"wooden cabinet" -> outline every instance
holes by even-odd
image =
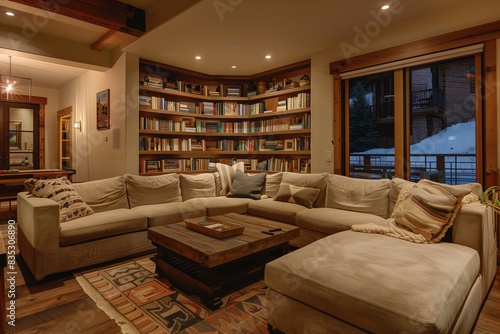
[[[267,73],[263,76],[233,78],[211,77],[160,64],[153,65],[145,60],[141,64],[141,79],[139,102],[139,169],[140,173],[153,173],[201,171],[214,170],[216,161],[231,164],[241,161],[245,163],[246,170],[286,171],[309,172],[311,154],[310,150],[311,126],[310,85],[299,86],[299,77],[309,74],[310,68],[302,63],[285,71]],[[265,91],[261,85],[266,82]]]

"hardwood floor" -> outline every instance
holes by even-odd
[[[121,333],[119,326],[102,311],[95,304],[85,293],[71,273],[56,275],[35,284],[33,278],[26,267],[20,256],[17,260],[18,269],[15,279],[16,308],[15,312],[16,326],[7,326],[7,334],[22,333],[69,333],[108,334]],[[497,267],[497,274],[491,290],[477,321],[473,334],[487,334],[500,333],[500,267]],[[1,215],[1,206],[0,209],[0,229],[5,240],[7,227],[5,217]],[[145,255],[141,257],[149,257],[152,255]],[[5,281],[6,289],[8,289],[8,285]]]

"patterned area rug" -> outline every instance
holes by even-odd
[[[267,328],[265,301],[265,294],[266,288],[262,281],[256,283],[229,295],[224,298],[222,307],[215,311],[210,310],[201,303],[198,297],[184,294],[171,287],[168,280],[159,277],[154,273],[155,265],[151,260],[146,258],[106,268],[87,271],[75,275],[78,281],[86,293],[95,301],[98,306],[120,325],[123,333],[149,333],[153,334],[172,333],[268,333]]]

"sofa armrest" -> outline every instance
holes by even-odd
[[[470,247],[478,251],[481,259],[481,271],[485,284],[486,289],[489,287],[495,276],[496,270],[497,235],[496,216],[492,208],[477,201],[462,206],[454,222],[452,232],[452,238],[453,242],[459,244]]]
[[[22,192],[17,194],[17,222],[19,227],[27,240],[35,250],[40,250],[45,252],[57,249],[59,246],[60,222],[59,204],[51,199],[43,198],[38,198],[27,192]]]

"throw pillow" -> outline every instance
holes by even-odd
[[[266,180],[266,173],[260,173],[253,175],[249,175],[239,170],[236,170],[230,191],[227,195],[228,197],[251,198],[256,200],[261,198],[261,192]]]
[[[324,207],[326,200],[326,190],[329,173],[316,173],[306,174],[300,173],[287,172],[283,173],[282,182],[285,183],[300,187],[315,188],[320,190],[319,194],[313,204],[313,207]]]
[[[219,174],[221,182],[221,190],[219,195],[225,196],[229,192],[236,170],[244,171],[244,162],[239,162],[231,166],[221,163],[216,163],[216,168]]]
[[[90,208],[76,191],[69,180],[65,177],[61,178],[44,180],[37,180],[34,182],[34,186],[31,191],[32,194],[38,197],[51,199],[59,203],[60,209],[60,222],[66,222],[76,218],[94,214],[93,210]]]
[[[321,190],[315,188],[301,187],[285,183],[281,183],[280,188],[278,192],[274,198],[275,201],[279,201],[299,204],[308,208],[312,208],[314,202],[318,196]]]
[[[353,225],[352,230],[361,232],[372,233],[379,233],[417,243],[437,243],[444,237],[446,232],[453,224],[455,218],[463,203],[462,198],[470,192],[470,187],[452,186],[423,179],[413,186],[409,185],[402,188],[393,212],[392,219],[388,227],[375,226],[374,224]]]
[[[262,193],[268,196],[269,197],[275,197],[279,190],[280,185],[282,180],[283,175],[282,171],[277,173],[271,174],[267,174],[265,184]]]

